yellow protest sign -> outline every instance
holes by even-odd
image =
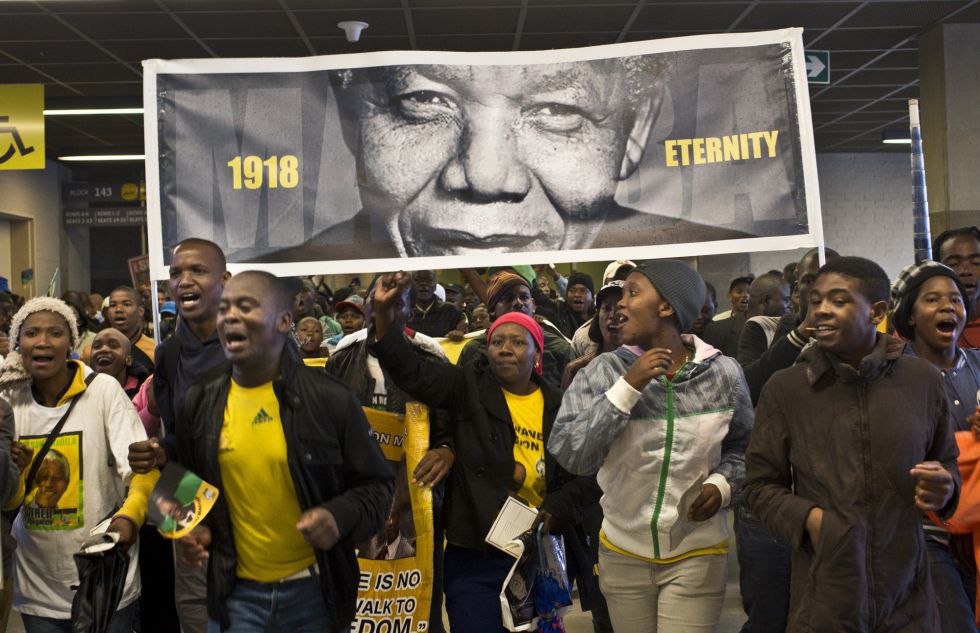
[[[44,84],[0,84],[0,170],[12,170],[45,169],[45,161]]]
[[[360,574],[358,588],[356,617],[350,628],[351,633],[423,633],[429,630],[429,617],[432,587],[433,541],[433,523],[431,489],[412,484],[409,477],[428,449],[429,439],[428,409],[419,403],[409,402],[404,416],[365,408],[365,414],[386,458],[396,473],[394,497],[385,525],[373,538],[357,546]]]

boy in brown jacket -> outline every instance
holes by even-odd
[[[746,461],[745,500],[751,512],[789,543],[793,551],[790,610],[787,631],[886,633],[939,633],[937,606],[928,572],[921,520],[923,512],[932,511],[945,519],[955,510],[959,489],[956,450],[943,383],[939,372],[926,361],[902,354],[905,343],[875,331],[886,314],[890,282],[878,264],[858,257],[841,257],[822,267],[810,292],[807,324],[817,343],[804,350],[795,366],[776,373],[762,390]]]

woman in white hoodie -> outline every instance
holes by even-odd
[[[117,381],[109,375],[94,375],[89,367],[70,358],[79,334],[71,308],[60,300],[43,297],[30,300],[13,316],[10,333],[12,350],[0,368],[0,392],[13,408],[16,440],[11,448],[29,464],[22,473],[12,506],[23,504],[12,531],[17,543],[14,567],[14,607],[21,613],[27,633],[72,632],[71,607],[78,576],[73,557],[95,526],[111,515],[108,531],[117,533],[122,547],[131,547],[144,520],[147,497],[159,473],[133,476],[127,457],[129,443],[147,439],[135,410]],[[135,554],[131,560],[118,610],[109,625],[110,633],[131,632],[140,586]],[[53,443],[36,468],[30,462],[36,462],[49,435],[54,435]],[[59,433],[53,433],[64,418]]]
[[[604,518],[600,535],[599,578],[615,630],[633,633],[664,631],[679,633],[713,631],[720,617],[726,582],[728,539],[724,512],[736,497],[744,472],[744,453],[752,426],[753,411],[744,377],[738,363],[692,335],[684,335],[705,302],[706,288],[699,274],[681,261],[663,260],[644,263],[627,277],[617,310],[624,346],[601,355],[579,372],[566,393],[547,447],[564,467],[578,476],[598,472]]]

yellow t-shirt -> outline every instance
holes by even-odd
[[[519,395],[503,390],[512,420],[516,438],[514,446],[514,460],[523,466],[526,472],[525,480],[518,494],[533,506],[538,507],[542,502],[546,491],[543,426],[544,399],[540,387],[530,394],[525,396]]]
[[[290,576],[315,563],[314,551],[296,528],[301,511],[287,462],[287,450],[278,401],[271,382],[256,388],[244,388],[232,380],[225,409],[218,456],[224,495],[229,507],[234,541],[237,553],[237,577],[262,582],[273,582]]]

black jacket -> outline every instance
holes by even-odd
[[[444,513],[448,540],[458,545],[476,549],[487,548],[484,539],[506,498],[513,478],[515,464],[513,453],[516,435],[502,388],[490,371],[486,360],[477,361],[471,365],[457,366],[425,360],[413,353],[406,339],[393,329],[382,339],[372,344],[372,350],[386,371],[392,375],[399,387],[420,401],[449,411],[452,419],[456,461],[451,474]],[[598,501],[602,493],[593,477],[577,477],[565,471],[549,453],[545,451],[546,494],[540,509],[551,513],[559,530],[569,539],[571,527],[580,522],[580,512]],[[544,395],[543,436],[546,447],[561,401],[561,393],[547,382],[534,376]]]
[[[325,366],[325,371],[338,379],[350,388],[363,407],[374,407],[375,380],[371,375],[367,362],[367,340],[356,342],[332,354]],[[452,447],[452,434],[444,411],[433,409],[430,413],[430,448],[445,445]],[[387,399],[385,410],[401,414],[405,414],[405,406],[412,398],[399,387],[382,367],[382,372],[385,376],[385,388],[387,392]],[[412,345],[411,349],[417,354],[434,362],[445,362],[442,358],[438,357],[419,346]]]
[[[302,511],[321,505],[332,513],[340,531],[341,541],[330,550],[315,550],[323,596],[331,621],[329,631],[336,633],[346,628],[354,618],[359,571],[354,552],[355,543],[362,542],[382,528],[392,499],[393,477],[359,405],[347,387],[318,368],[307,368],[287,350],[283,355],[281,370],[273,385],[279,402],[281,419],[286,440],[289,469]],[[181,463],[221,489],[218,444],[231,379],[230,366],[223,366],[189,390],[179,416],[178,450]],[[236,555],[227,500],[222,494],[205,520],[212,532],[208,573],[208,616],[220,623],[223,629],[229,626],[226,602],[236,582]]]
[[[728,318],[708,323],[700,339],[720,350],[724,355],[734,358],[737,356],[740,335],[746,322],[746,314],[742,312],[734,312]]]
[[[742,495],[750,510],[791,546],[793,559],[788,633],[939,633],[937,601],[931,584],[922,527],[922,514],[914,503],[916,483],[909,471],[916,463],[937,460],[954,477],[955,491],[939,517],[948,518],[956,508],[960,485],[956,446],[943,380],[934,365],[902,353],[904,342],[879,334],[877,345],[856,370],[816,345],[805,350],[794,367],[777,372],[763,389],[745,462],[748,469]],[[804,526],[809,510],[818,506],[824,510],[819,543],[811,543]]]
[[[765,348],[754,351],[740,351],[740,359],[749,389],[753,405],[757,405],[763,388],[772,375],[778,371],[790,367],[795,363],[807,341],[796,333],[795,329],[799,324],[797,315],[791,314],[782,318],[774,336],[772,344]]]

